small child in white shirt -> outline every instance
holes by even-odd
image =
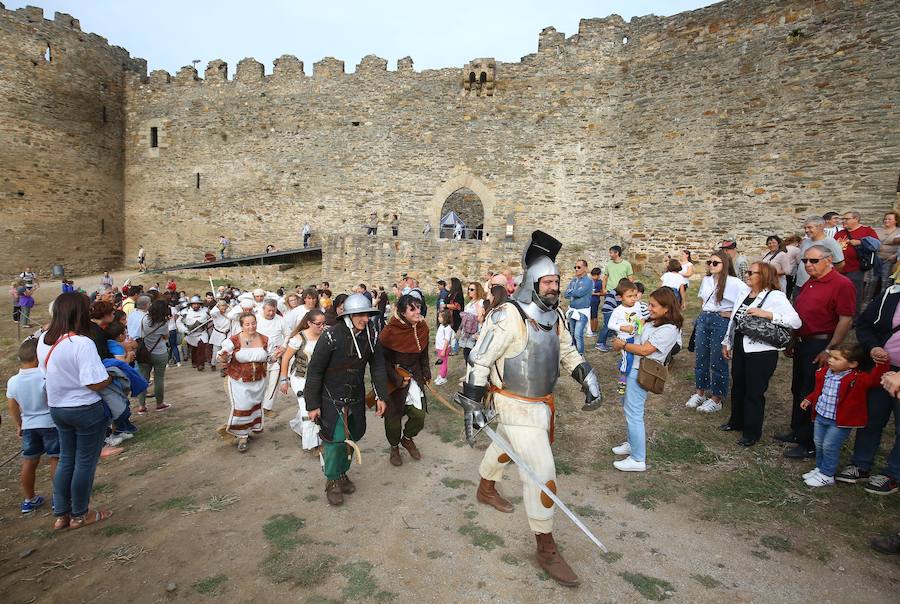
[[[21,513],[30,513],[44,504],[44,497],[35,493],[36,470],[44,453],[48,458],[51,470],[51,478],[55,473],[59,457],[59,441],[57,428],[51,417],[46,395],[44,375],[38,367],[37,350],[38,339],[31,337],[21,344],[18,353],[20,364],[20,371],[7,382],[7,397],[10,414],[17,426],[18,433],[22,440],[22,455],[21,484],[25,498],[21,506]]]
[[[450,350],[454,333],[451,323],[452,319],[448,310],[441,310],[438,316],[439,327],[436,334],[435,341],[435,347],[437,355],[442,361],[440,366],[439,377],[433,381],[437,385],[441,385],[446,384],[448,371]]]
[[[642,294],[637,284],[622,279],[616,289],[616,293],[621,299],[621,304],[612,311],[609,323],[609,329],[618,332],[618,337],[627,343],[634,343],[636,335],[641,333],[648,313],[639,300]],[[616,391],[621,395],[625,395],[627,377],[632,368],[634,361],[634,354],[622,350],[622,356],[619,366],[619,377]]]

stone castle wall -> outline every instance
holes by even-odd
[[[200,258],[224,233],[233,241],[235,254],[260,252],[271,242],[283,249],[298,243],[304,219],[326,243],[322,268],[334,282],[366,280],[388,283],[408,269],[447,276],[458,266],[481,274],[482,259],[499,267],[517,262],[523,238],[535,227],[546,230],[564,241],[564,264],[578,256],[599,264],[610,244],[626,243],[632,260],[656,263],[664,253],[682,247],[704,251],[725,233],[737,235],[748,255],[762,249],[766,234],[797,231],[804,215],[857,207],[867,223],[879,223],[881,212],[892,207],[897,184],[900,135],[897,50],[900,21],[895,0],[730,0],[698,10],[667,17],[585,19],[571,37],[549,27],[539,34],[538,51],[513,64],[477,58],[463,68],[416,71],[408,57],[390,72],[384,59],[366,56],[351,74],[339,59],[323,58],[306,77],[300,60],[286,54],[275,61],[271,75],[254,58],[241,60],[232,79],[224,62],[211,61],[202,78],[189,66],[172,75],[162,71],[127,74],[124,101],[124,244],[128,260],[143,243],[151,264],[164,265]],[[463,186],[472,190],[484,204],[486,242],[420,242],[422,220],[429,218],[436,232],[444,200]],[[370,212],[401,215],[400,240],[360,236]],[[504,246],[509,221],[517,244]]]
[[[0,203],[2,207],[0,246],[0,275],[17,274],[27,265],[45,274],[53,264],[63,265],[68,272],[75,274],[121,266],[125,238],[124,203],[124,72],[146,73],[146,62],[132,58],[125,49],[109,45],[103,37],[81,31],[77,19],[57,12],[52,21],[44,19],[42,9],[30,7],[9,12],[0,3]]]

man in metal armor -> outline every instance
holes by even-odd
[[[523,255],[524,276],[511,300],[492,311],[485,319],[479,340],[469,357],[466,379],[455,400],[466,411],[466,435],[471,445],[477,431],[493,418],[494,413],[499,416],[497,433],[508,441],[514,451],[535,473],[549,490],[556,492],[556,474],[552,449],[555,410],[553,392],[561,368],[582,385],[588,408],[600,407],[601,393],[595,372],[574,347],[566,323],[558,309],[560,276],[554,261],[561,247],[560,241],[540,231],[535,231]],[[520,470],[524,488],[523,498],[530,527],[536,535],[538,564],[561,585],[576,586],[580,580],[557,550],[552,534],[555,503]],[[476,495],[478,501],[508,513],[514,508],[494,487],[511,459],[495,442],[486,451],[479,469],[481,479]],[[493,400],[493,409],[485,405],[485,398]]]

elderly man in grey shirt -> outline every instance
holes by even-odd
[[[151,300],[149,296],[142,295],[137,298],[134,311],[129,314],[127,320],[127,328],[128,334],[131,338],[136,339],[143,337],[142,322],[147,313]]]
[[[838,243],[831,237],[825,233],[826,222],[822,217],[814,216],[807,219],[803,226],[804,231],[807,237],[802,240],[799,247],[801,257],[812,245],[821,245],[827,248],[831,252],[833,265],[835,269],[839,269],[843,265],[844,259],[843,251]],[[795,275],[796,282],[794,291],[797,292],[809,278],[809,274],[800,263]]]

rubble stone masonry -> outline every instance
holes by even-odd
[[[548,27],[538,35],[537,52],[510,64],[487,57],[460,57],[459,67],[416,72],[408,56],[391,72],[385,59],[367,55],[351,74],[340,59],[322,58],[306,76],[301,60],[287,54],[276,60],[271,74],[253,58],[241,60],[232,78],[224,61],[211,61],[201,79],[194,68],[146,73],[141,62],[79,30],[73,18],[31,20],[32,9],[0,12],[0,155],[5,236],[0,242],[0,273],[11,272],[24,244],[39,267],[58,261],[99,270],[123,251],[127,261],[143,243],[151,266],[201,259],[223,233],[233,241],[235,255],[260,252],[271,242],[283,249],[299,246],[302,223],[308,219],[323,248],[323,270],[334,283],[394,282],[401,271],[419,271],[428,281],[437,276],[479,277],[487,267],[514,264],[531,229],[542,228],[564,241],[562,264],[583,256],[593,265],[605,258],[608,245],[624,242],[634,263],[658,263],[663,254],[683,247],[704,251],[725,234],[735,234],[748,256],[761,252],[767,234],[795,232],[806,215],[856,208],[871,225],[894,205],[900,169],[900,15],[896,0],[731,0],[670,17],[584,19],[571,37]],[[483,205],[485,241],[434,241],[445,200],[463,186],[476,194]],[[383,223],[377,237],[366,237],[364,226],[373,210],[381,219],[400,214],[400,236],[394,240]],[[46,41],[61,46],[52,63],[39,62]],[[432,240],[422,241],[424,218],[432,222]],[[106,207],[106,236],[99,236],[98,218]]]

